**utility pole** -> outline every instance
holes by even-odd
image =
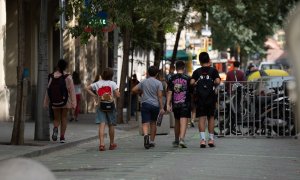
[[[45,95],[46,89],[48,82],[48,20],[47,22],[48,16],[48,1],[46,0],[41,0],[41,6],[39,30],[38,54],[38,73],[37,92],[37,96],[36,109],[37,107],[36,116],[35,131],[35,135],[34,139],[37,140],[42,140],[49,141],[50,137],[49,132],[49,121],[47,109],[43,108],[43,100]]]
[[[64,39],[63,35],[65,26],[65,14],[63,10],[60,16],[60,59],[63,59],[64,53],[64,47],[63,45]],[[64,10],[65,4],[65,0],[59,0],[59,5],[60,9],[63,9]]]
[[[300,53],[299,49],[300,43],[299,39],[300,35],[300,29],[299,31],[300,21],[300,4],[298,4],[297,8],[294,10],[293,15],[287,20],[288,24],[286,30],[286,34],[287,44],[288,50],[289,50],[293,67],[293,74],[296,79],[295,83],[292,80],[288,87],[291,92],[289,93],[290,98],[296,103],[295,111],[296,117],[294,118],[295,120],[295,127],[296,135],[299,139],[300,135],[299,133],[300,131],[300,103],[298,95],[299,95],[300,91],[300,85],[299,87],[300,81],[300,71],[298,70],[300,67]]]

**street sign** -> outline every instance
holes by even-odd
[[[211,32],[211,28],[209,27],[207,28],[203,28],[201,31],[201,35],[203,36],[210,37],[212,33]]]

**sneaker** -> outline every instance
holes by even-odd
[[[184,141],[185,140],[180,140],[179,145],[181,148],[187,148],[187,146]]]
[[[203,138],[200,142],[200,148],[206,148],[206,142]]]
[[[179,146],[179,141],[173,141],[172,144],[174,148],[175,146],[175,148]]]
[[[64,137],[60,137],[60,143],[65,143],[65,138]]]
[[[68,121],[72,122],[74,119],[75,118],[72,118]]]
[[[150,148],[150,144],[149,135],[145,135],[144,138],[144,145],[145,149],[149,149]]]
[[[209,140],[208,142],[208,146],[211,147],[215,147],[214,140]]]
[[[156,144],[154,142],[150,142],[152,143],[149,143],[149,147],[152,148],[154,148]]]
[[[110,144],[109,150],[113,150],[116,149],[117,145],[118,144],[112,143],[114,144]]]
[[[58,128],[56,127],[54,127],[53,130],[52,139],[53,141],[57,141],[58,132]]]

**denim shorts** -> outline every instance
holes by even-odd
[[[154,120],[154,123],[157,119],[160,109],[159,107],[146,103],[142,103],[141,109],[142,123],[146,123],[153,122]]]
[[[95,119],[96,124],[104,123],[108,125],[111,125],[116,126],[116,109],[112,110],[114,111],[109,112],[105,112],[101,111],[99,107],[97,107],[96,114],[96,121]]]

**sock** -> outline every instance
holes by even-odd
[[[214,134],[209,134],[209,136],[210,140],[214,140]]]
[[[202,140],[206,140],[205,133],[206,132],[200,132],[200,139]]]
[[[153,143],[155,142],[150,140],[150,143],[153,144],[155,144]]]

